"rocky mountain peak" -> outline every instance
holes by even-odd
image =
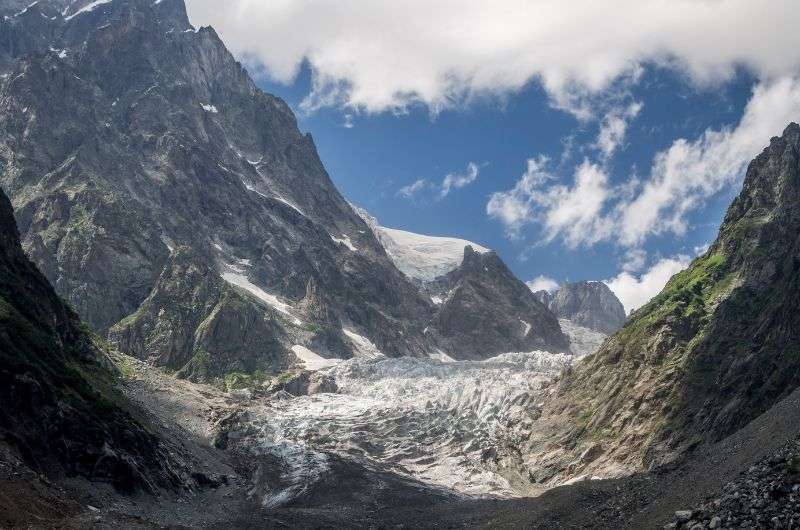
[[[613,333],[623,325],[627,318],[623,305],[605,283],[594,281],[584,281],[573,283],[564,283],[554,295],[546,291],[540,291],[534,294],[544,303],[560,318],[568,319],[578,325],[607,334]]]
[[[437,305],[439,309],[428,326],[428,335],[432,337],[439,349],[454,358],[484,358],[511,351],[524,352],[538,350],[557,352],[569,352],[569,341],[562,331],[557,319],[509,269],[495,252],[478,252],[469,245],[464,248],[461,266],[425,285],[424,289]]]

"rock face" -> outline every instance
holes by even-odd
[[[673,277],[659,296],[633,314],[625,326],[561,381],[529,444],[531,469],[540,482],[554,481],[561,477],[654,467],[673,461],[698,444],[716,441],[736,431],[800,385],[800,208],[800,126],[792,123],[780,138],[773,138],[768,148],[749,165],[742,191],[729,209],[715,243],[685,271]],[[563,440],[555,449],[551,444],[554,439]]]
[[[423,355],[427,350],[422,326],[434,309],[393,265],[369,229],[336,190],[322,166],[310,136],[301,134],[286,103],[260,91],[210,28],[195,29],[189,23],[182,0],[144,0],[67,3],[53,0],[40,2],[0,22],[3,79],[0,83],[0,180],[14,203],[26,250],[57,289],[94,328],[127,352],[194,376],[255,368],[279,369],[295,360],[289,349],[295,344],[313,345],[322,355],[350,357],[356,350],[342,328],[369,338],[385,355]]]
[[[457,359],[485,359],[502,353],[544,350],[558,353],[569,351],[569,339],[563,334],[558,321],[530,292],[528,288],[512,274],[496,253],[486,248],[466,240],[455,238],[423,235],[384,227],[366,211],[356,207],[357,213],[363,218],[396,266],[416,285],[424,296],[435,304],[436,309],[426,322],[425,332],[432,354]]]
[[[0,190],[0,404],[0,439],[12,446],[29,465],[39,473],[77,475],[96,481],[107,481],[124,491],[143,490],[152,492],[158,487],[175,488],[185,481],[176,456],[178,449],[167,446],[156,437],[140,413],[117,391],[115,370],[107,356],[70,308],[61,301],[45,278],[23,253],[10,202]]]
[[[573,283],[564,283],[554,295],[542,290],[535,295],[542,301],[560,318],[567,319],[576,324],[606,334],[611,334],[618,330],[625,322],[627,318],[623,305],[610,289],[603,282],[589,281]]]
[[[302,134],[289,107],[281,100],[260,91],[211,28],[193,28],[188,20],[183,0],[117,0],[106,2],[43,0],[21,9],[19,2],[5,1],[0,31],[0,180],[16,207],[24,248],[59,292],[93,328],[124,351],[198,380],[221,376],[230,371],[261,369],[276,372],[296,361],[291,349],[299,344],[324,357],[346,358],[375,350],[389,356],[424,356],[440,343],[423,331],[438,312],[436,305],[399,271],[374,233],[335,189],[319,158],[311,136]],[[492,333],[492,351],[508,351],[518,346],[559,345],[558,333],[548,320],[538,341],[517,336],[524,325],[515,320]],[[444,344],[459,346],[448,338],[458,322],[438,320]]]
[[[562,332],[557,319],[520,280],[515,277],[494,252],[478,253],[469,246],[464,249],[463,263],[456,269],[422,287],[439,305],[438,311],[428,325],[427,332],[441,351],[456,359],[480,359],[511,351],[526,352],[537,350],[564,352],[569,351],[569,341]]]

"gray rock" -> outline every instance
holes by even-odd
[[[107,482],[124,492],[142,491],[154,493],[156,488],[180,489],[184,484],[183,477],[188,471],[188,458],[183,450],[165,442],[155,435],[146,415],[125,397],[116,385],[118,374],[104,348],[87,330],[72,309],[59,298],[50,284],[23,252],[11,205],[5,194],[0,190],[0,332],[0,438],[31,468],[53,477],[67,475]]]
[[[295,360],[288,348],[297,342],[320,348],[322,354],[350,357],[352,344],[342,338],[342,326],[366,336],[386,355],[424,355],[428,349],[422,328],[434,309],[393,265],[369,229],[336,190],[319,159],[311,136],[300,133],[292,112],[283,101],[260,91],[210,27],[192,31],[182,0],[134,0],[103,4],[69,19],[61,14],[65,3],[49,0],[29,7],[30,15],[1,19],[0,65],[4,103],[0,118],[0,156],[4,161],[0,179],[16,204],[25,247],[57,289],[100,334],[107,334],[124,350],[160,365],[182,370],[193,379],[211,378],[232,370],[270,369],[275,372]],[[281,313],[248,290],[234,288],[218,278],[230,273],[292,307],[293,317]],[[302,305],[309,284],[314,284],[328,311],[324,317],[313,304]]]
[[[587,281],[586,282],[564,283],[554,295],[544,291],[536,293],[537,297],[547,305],[558,317],[568,319],[578,325],[607,334],[613,333],[621,327],[627,319],[623,305],[610,289],[603,282]]]
[[[534,295],[527,286],[514,276],[494,252],[478,253],[468,246],[465,250],[462,264],[455,270],[424,286],[426,292],[443,300],[432,320],[427,325],[427,332],[438,348],[455,359],[483,359],[502,353],[513,351],[523,352],[537,350],[564,352],[569,350],[569,341],[562,331],[557,319]]]
[[[671,464],[699,445],[714,443],[739,430],[800,385],[797,357],[785,354],[800,350],[800,285],[797,281],[800,258],[800,126],[793,123],[749,164],[741,194],[732,202],[715,242],[684,271],[673,277],[658,296],[633,314],[623,328],[607,339],[598,351],[565,373],[541,415],[549,420],[541,429],[534,429],[526,447],[528,454],[554,455],[546,464],[579,475],[585,470],[581,465],[572,466],[582,450],[607,432],[613,432],[616,440],[623,440],[614,450],[614,459],[635,468],[654,469]],[[562,440],[555,448],[552,440]]]

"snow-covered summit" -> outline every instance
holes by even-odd
[[[399,270],[410,278],[426,282],[431,281],[458,268],[463,262],[465,247],[470,246],[478,253],[487,253],[491,250],[467,240],[455,238],[423,235],[401,230],[388,228],[379,225],[378,221],[363,209],[354,206],[355,210],[365,221],[371,229]]]

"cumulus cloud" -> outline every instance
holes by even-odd
[[[727,187],[739,182],[749,161],[766,146],[770,137],[780,134],[789,121],[800,121],[800,79],[784,78],[756,86],[739,123],[734,127],[707,130],[696,140],[678,139],[667,149],[656,154],[648,176],[641,182],[634,176],[619,184],[611,185],[604,162],[594,163],[586,160],[573,172],[571,186],[552,183],[563,179],[549,171],[547,158],[529,159],[527,170],[511,190],[492,194],[487,205],[487,213],[504,224],[510,237],[517,237],[525,224],[536,223],[541,226],[544,242],[560,238],[570,247],[589,246],[602,241],[611,241],[629,248],[638,248],[652,235],[667,233],[682,235],[688,227],[688,214],[703,205],[705,200]]]
[[[637,276],[625,270],[615,277],[604,282],[620,300],[625,308],[626,312],[639,308],[647,303],[661,291],[672,276],[687,268],[691,261],[687,255],[679,255],[674,257],[661,259],[646,271]]]
[[[440,197],[443,198],[449,194],[451,190],[463,188],[477,179],[479,174],[479,168],[477,164],[469,161],[466,173],[461,174],[453,173],[446,175],[441,186]]]
[[[544,291],[551,293],[558,291],[560,287],[559,283],[555,280],[549,277],[541,275],[525,283],[533,292]]]
[[[506,0],[500,3],[486,0],[402,0],[324,0],[318,1],[274,0],[228,0],[223,7],[218,0],[187,0],[189,14],[194,24],[214,26],[235,54],[262,65],[273,80],[288,83],[295,79],[304,61],[311,67],[313,89],[302,105],[309,110],[327,105],[343,106],[365,112],[400,111],[414,104],[423,104],[435,112],[478,96],[511,94],[535,79],[549,92],[554,105],[586,117],[585,101],[625,76],[635,78],[643,63],[650,62],[684,71],[697,83],[713,83],[730,78],[737,67],[745,67],[764,80],[796,72],[800,66],[800,49],[795,38],[800,16],[795,0],[772,0],[768,6],[752,0],[701,1],[691,0],[572,0]]]
[[[487,205],[487,213],[492,217],[501,221],[506,227],[508,236],[515,239],[526,224],[537,222],[543,226],[546,240],[550,241],[561,235],[570,246],[576,246],[590,238],[595,242],[608,237],[613,226],[602,214],[604,205],[609,198],[608,176],[603,168],[586,160],[576,168],[573,178],[573,186],[550,183],[558,178],[547,169],[549,161],[545,156],[528,160],[526,172],[511,190],[492,194]]]
[[[603,118],[595,147],[600,151],[602,158],[606,160],[610,159],[617,150],[624,142],[629,124],[640,112],[643,106],[641,102],[634,102],[625,107],[621,107],[614,108]]]
[[[624,244],[636,244],[643,241],[648,235],[669,232],[682,235],[687,227],[686,214],[701,205],[704,200],[740,179],[747,165],[767,144],[770,137],[780,134],[789,122],[800,120],[800,80],[793,78],[786,78],[770,83],[757,85],[737,127],[717,130],[708,129],[696,140],[679,139],[668,149],[655,157],[650,177],[636,198],[623,206],[619,223]]]
[[[418,193],[425,189],[429,186],[428,182],[424,179],[419,179],[412,183],[403,187],[398,190],[397,195],[401,197],[409,199],[413,199]]]

